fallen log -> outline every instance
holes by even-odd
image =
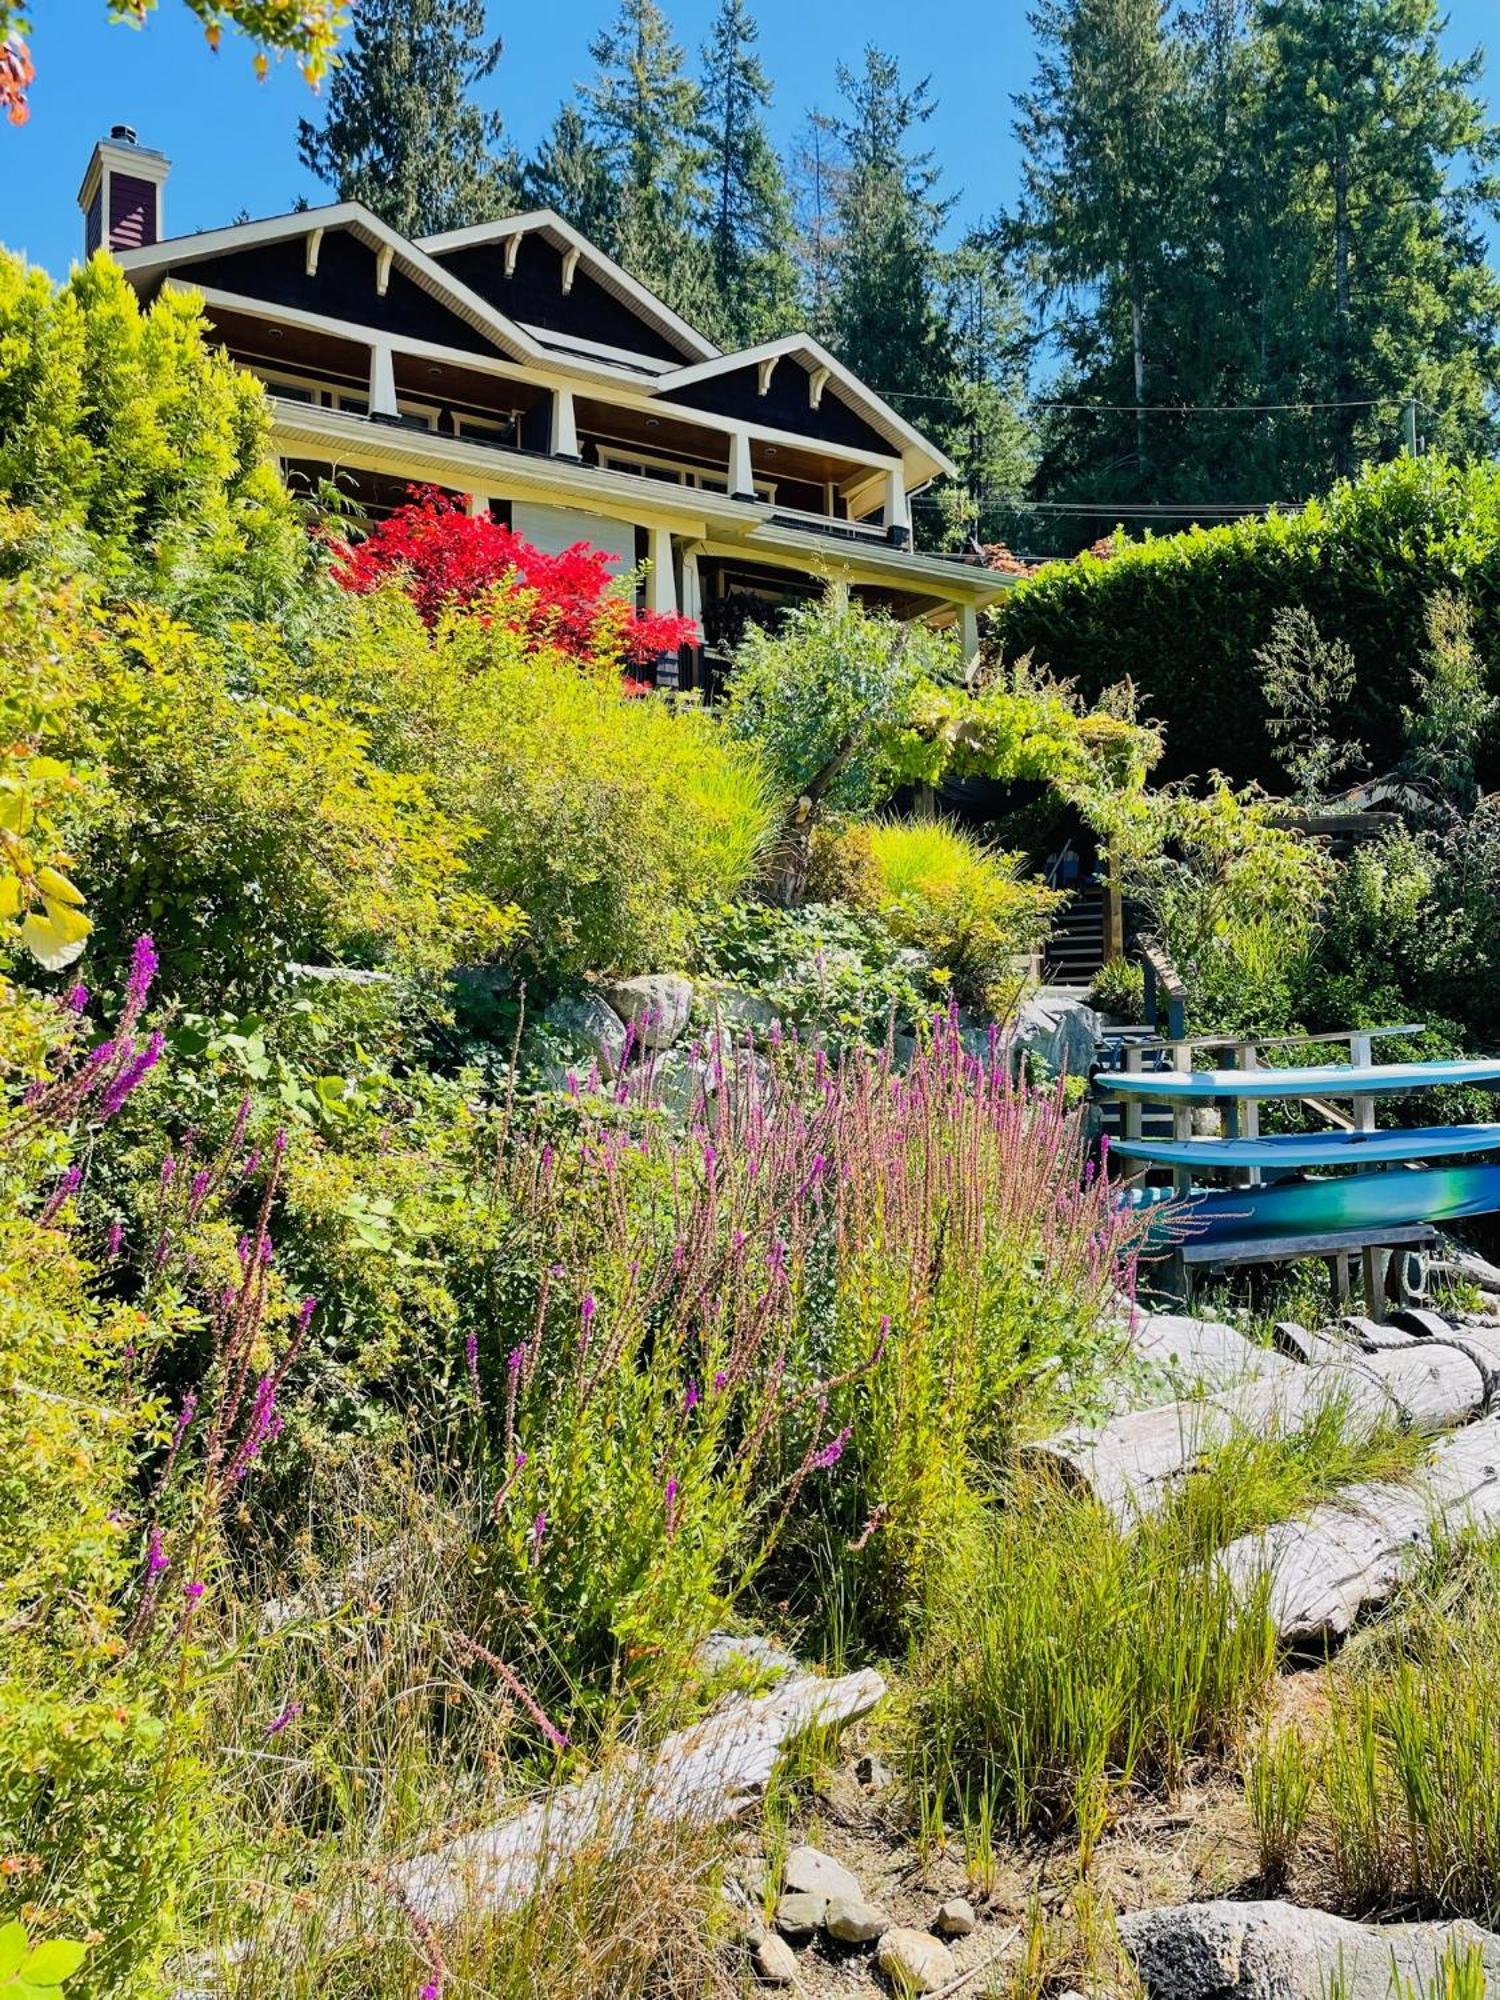
[[[1490,1417],[1437,1440],[1429,1460],[1405,1483],[1371,1483],[1354,1487],[1301,1518],[1245,1535],[1221,1551],[1216,1562],[1246,1603],[1269,1577],[1269,1612],[1283,1641],[1292,1644],[1343,1637],[1361,1613],[1389,1599],[1413,1558],[1441,1535],[1462,1529],[1500,1527],[1500,1417]]]

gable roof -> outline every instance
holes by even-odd
[[[940,473],[955,477],[958,469],[945,454],[808,333],[795,333],[736,352],[723,353],[658,377],[653,388],[659,393],[671,395],[705,381],[751,367],[773,366],[784,358],[805,362],[810,375],[836,385],[842,399],[890,442],[903,458],[913,461],[931,477]]]
[[[418,239],[418,247],[431,257],[531,234],[538,234],[566,255],[575,254],[578,264],[599,284],[693,360],[704,361],[720,355],[719,348],[552,209],[540,209]]]
[[[379,255],[384,251],[421,288],[513,358],[541,361],[546,352],[531,334],[479,296],[359,202],[348,201],[170,239],[139,249],[117,253],[117,260],[127,273],[151,273],[259,246],[344,229]]]

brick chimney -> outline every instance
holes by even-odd
[[[163,186],[171,164],[163,154],[139,146],[134,129],[124,124],[113,126],[108,137],[95,144],[77,199],[85,218],[85,255],[91,255],[101,246],[114,253],[157,244],[163,236]]]

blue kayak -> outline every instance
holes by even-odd
[[[1255,1169],[1270,1173],[1322,1166],[1357,1166],[1458,1157],[1500,1151],[1500,1123],[1407,1129],[1388,1128],[1370,1132],[1324,1132],[1256,1138],[1126,1139],[1111,1141],[1110,1156],[1190,1168],[1202,1172],[1225,1169]]]
[[[1093,1080],[1098,1092],[1120,1098],[1199,1102],[1223,1099],[1288,1099],[1387,1094],[1449,1085],[1500,1084],[1500,1058],[1365,1066],[1335,1065],[1280,1069],[1128,1072],[1100,1071]]]
[[[1328,1232],[1377,1231],[1386,1227],[1448,1222],[1500,1209],[1500,1166],[1488,1164],[1408,1170],[1398,1167],[1333,1179],[1294,1179],[1268,1187],[1220,1190],[1178,1198],[1169,1189],[1132,1189],[1121,1192],[1123,1205],[1150,1218],[1154,1210],[1163,1210],[1162,1220],[1148,1233],[1148,1241],[1212,1243],[1322,1235]]]

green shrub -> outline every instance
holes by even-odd
[[[1095,976],[1088,996],[1090,1005],[1113,1017],[1127,1022],[1138,1023],[1145,1017],[1144,970],[1138,962],[1121,957],[1115,957],[1106,962]]]
[[[819,1035],[836,1049],[854,1040],[882,1044],[893,1029],[911,1032],[929,1015],[938,997],[925,957],[902,947],[879,916],[834,904],[810,902],[793,909],[753,904],[727,905],[705,918],[696,943],[702,969],[749,988],[768,1001],[788,1026]],[[856,852],[868,829],[855,829]]]
[[[1493,665],[1500,652],[1500,474],[1491,466],[1460,467],[1427,457],[1375,468],[1294,517],[1273,516],[1127,546],[1104,558],[1090,555],[1051,565],[1006,595],[993,614],[996,635],[1011,658],[1029,652],[1058,676],[1076,680],[1086,699],[1123,680],[1133,680],[1146,709],[1167,724],[1167,775],[1220,771],[1279,790],[1284,786],[1254,661],[1286,607],[1299,605],[1311,614],[1324,641],[1349,648],[1358,670],[1349,698],[1331,717],[1331,735],[1363,744],[1376,770],[1394,765],[1405,741],[1402,706],[1418,706],[1415,678],[1428,650],[1427,604],[1437,590],[1453,591],[1470,606],[1479,653]],[[1500,768],[1500,746],[1492,727],[1479,761],[1490,780]]]
[[[1063,899],[1037,881],[1021,878],[1022,856],[994,854],[948,821],[883,821],[868,829],[869,849],[878,886],[878,911],[893,935],[902,943],[920,948],[949,981],[956,1000],[1003,1015],[1013,1003],[1025,973],[1016,963],[1043,942],[1049,917]]]

